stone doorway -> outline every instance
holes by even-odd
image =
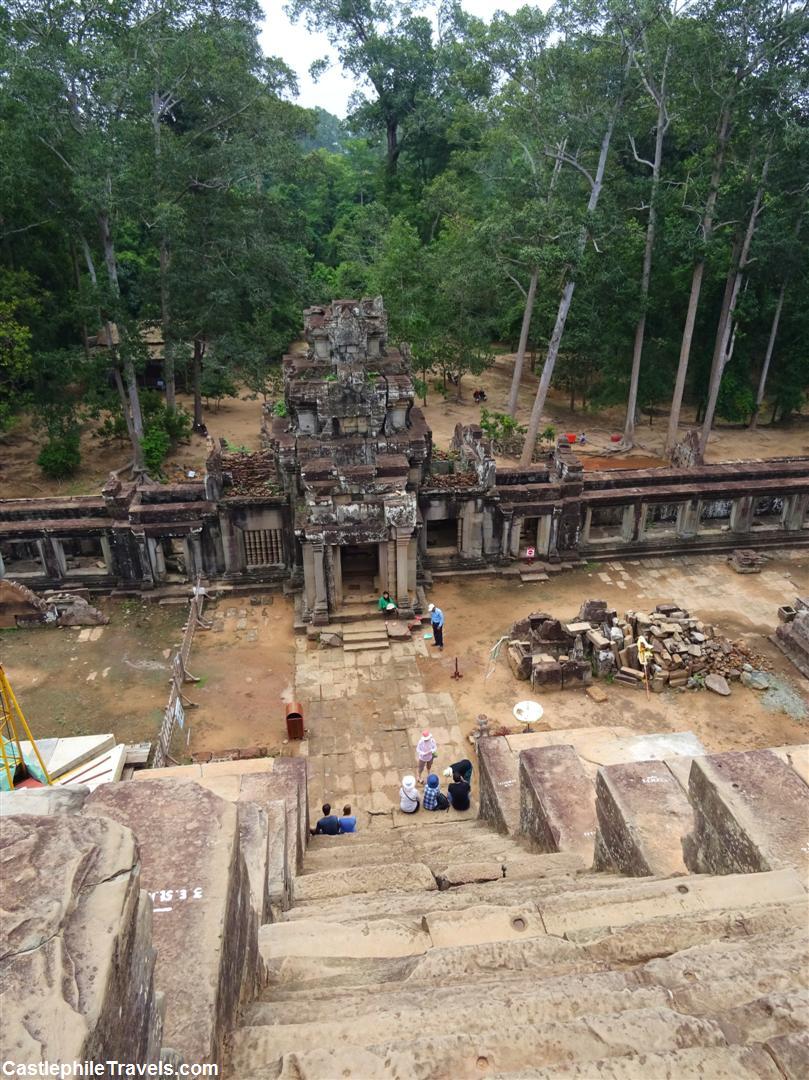
[[[342,545],[340,549],[342,577],[343,602],[360,602],[375,591],[375,581],[379,572],[378,543]]]

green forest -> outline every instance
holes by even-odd
[[[263,55],[258,37],[264,12],[249,0],[10,0],[0,13],[0,443],[24,414],[32,416],[44,439],[39,464],[47,476],[67,476],[79,466],[79,433],[89,418],[131,443],[134,474],[156,477],[171,444],[203,423],[202,400],[233,394],[237,385],[272,399],[282,354],[300,334],[302,307],[338,298],[382,294],[390,313],[390,342],[409,347],[420,392],[436,377],[456,383],[486,370],[497,346],[517,353],[509,413],[515,415],[519,374],[531,362],[541,376],[524,443],[523,464],[530,463],[551,386],[585,408],[625,405],[624,446],[632,446],[644,412],[668,415],[668,447],[675,445],[682,406],[696,407],[702,449],[715,422],[784,424],[801,411],[809,387],[809,96],[809,4],[768,0],[562,0],[547,11],[531,6],[482,22],[449,1],[437,10],[389,0],[290,0],[290,18],[326,33],[356,88],[346,120],[295,105],[295,75],[281,60]],[[145,328],[157,326],[165,346],[162,372],[150,383]],[[194,416],[177,406],[179,387],[195,396]]]

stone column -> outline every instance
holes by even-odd
[[[730,531],[734,533],[748,533],[751,529],[754,505],[754,499],[750,496],[745,496],[734,499],[732,503],[729,522],[730,526]]]
[[[106,535],[101,535],[100,541],[103,557],[108,575],[115,575],[115,567],[109,537]]]
[[[552,513],[548,551],[549,557],[554,558],[558,561],[558,549],[559,529],[562,513],[562,506],[555,506]]]
[[[301,543],[304,581],[303,600],[303,613],[304,621],[310,621],[315,604],[315,586],[314,555],[312,545],[304,539]]]
[[[189,556],[187,564],[187,569],[189,580],[195,581],[198,576],[204,576],[205,570],[202,549],[202,539],[201,541],[202,527],[191,529],[188,540],[188,552]]]
[[[585,520],[582,532],[582,537],[581,542],[585,545],[589,544],[590,540],[590,533],[592,521],[592,507],[587,507],[585,514]]]
[[[232,523],[230,514],[220,512],[219,516],[225,572],[227,574],[240,574],[245,568],[245,555],[240,532]]]
[[[621,530],[621,540],[627,543],[631,543],[635,535],[635,526],[636,520],[634,503],[624,506],[623,510]]]
[[[60,544],[57,551],[56,544],[60,543],[51,537],[47,536],[37,542],[42,560],[45,575],[50,578],[60,580],[63,576],[64,557]]]
[[[395,538],[390,540],[383,542],[386,550],[386,576],[383,583],[382,592],[386,589],[390,592],[391,596],[397,596],[397,566],[396,543]]]
[[[537,555],[547,555],[549,551],[551,529],[552,517],[546,514],[539,517],[537,528],[537,536],[536,547]]]
[[[523,518],[514,516],[512,519],[511,525],[510,546],[510,555],[514,558],[519,558],[520,552],[520,542],[523,522]]]
[[[1,551],[0,553],[0,578],[3,578],[5,575],[5,567]]]
[[[638,530],[637,537],[638,541],[642,541],[645,537],[649,507],[646,503],[640,506],[640,512],[638,522]]]
[[[683,539],[693,538],[697,534],[699,525],[700,503],[699,499],[692,499],[681,503],[677,518],[676,533],[677,537]]]
[[[805,519],[809,508],[809,495],[805,494],[794,494],[785,500],[783,516],[783,522],[784,528],[788,531],[797,531],[803,528]]]
[[[340,544],[332,545],[330,554],[333,588],[333,605],[335,609],[342,607],[343,599],[342,568],[342,550]]]
[[[150,588],[154,586],[155,576],[148,546],[147,538],[142,534],[135,536],[141,571],[141,580],[144,587]]]
[[[325,557],[324,543],[313,544],[315,592],[315,601],[313,610],[312,621],[315,625],[324,625],[328,623],[329,611],[328,595],[327,591],[325,567],[324,561]]]
[[[409,547],[411,539],[411,534],[409,530],[397,530],[395,543],[396,555],[396,601],[401,615],[412,616],[413,612],[412,601],[409,591]]]

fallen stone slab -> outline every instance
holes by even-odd
[[[587,866],[592,865],[596,829],[595,790],[592,779],[584,770],[579,756],[571,744],[526,749],[519,754],[520,782],[520,831],[542,852],[572,852],[580,856]]]
[[[154,983],[155,952],[151,940],[151,906],[141,888],[138,850],[133,832],[108,818],[87,819],[74,813],[51,816],[46,812],[39,816],[9,815],[0,829],[0,949],[3,991],[0,1049],[3,1060],[20,1064],[114,1059],[146,1065],[159,1062],[162,1024]]]
[[[707,689],[721,696],[729,696],[731,691],[726,679],[716,673],[712,673],[705,677],[705,685]]]
[[[193,781],[161,780],[103,785],[88,797],[83,812],[85,823],[96,822],[101,814],[131,828],[137,837],[141,858],[141,883],[153,903],[153,939],[158,955],[154,983],[166,998],[165,1044],[191,1062],[221,1062],[224,1037],[234,1022],[240,1002],[254,994],[258,972],[257,926],[251,907],[250,882],[240,843],[237,808]]]
[[[608,699],[608,694],[600,687],[594,684],[586,687],[585,692],[590,699],[597,704],[604,704]]]
[[[806,842],[806,823],[809,818],[809,788],[790,765],[770,750],[740,751],[694,758],[689,776],[689,797],[694,810],[694,831],[685,844],[686,862],[693,871],[714,873],[759,872],[795,866],[805,872],[809,865],[809,848]]]
[[[689,834],[693,826],[693,812],[682,788],[664,762],[646,761],[601,767],[597,775],[595,808],[598,824],[595,858],[595,869],[614,869],[632,876],[669,876],[688,873],[683,856],[683,837]]]
[[[79,813],[89,792],[87,788],[67,788],[51,786],[39,788],[19,788],[12,791],[0,791],[0,817],[16,815],[46,816]]]

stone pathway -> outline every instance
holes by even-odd
[[[325,800],[338,810],[347,802],[367,825],[367,814],[389,816],[398,806],[398,793],[403,775],[415,772],[415,747],[423,728],[430,727],[438,745],[437,772],[471,753],[471,747],[463,740],[452,696],[448,693],[426,693],[419,669],[417,655],[427,656],[427,644],[421,639],[392,643],[386,651],[321,649],[300,636],[296,641],[295,697],[302,704],[308,736],[310,814],[315,821]]]

